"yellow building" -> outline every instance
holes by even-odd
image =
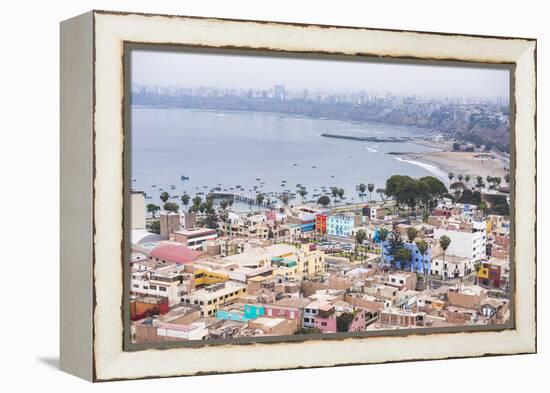
[[[295,259],[298,265],[298,272],[303,274],[306,278],[312,278],[318,275],[323,275],[326,271],[325,256],[324,252],[317,250],[310,250],[310,245],[305,243],[295,257]]]
[[[182,301],[187,304],[196,305],[200,306],[201,313],[201,317],[206,316],[211,316],[215,315],[218,308],[246,294],[247,290],[245,284],[240,283],[233,281],[228,281],[221,283],[212,285],[183,296]]]
[[[199,287],[207,285],[211,285],[224,282],[229,280],[228,274],[223,272],[211,270],[200,268],[195,268],[193,272],[194,274],[194,281],[195,287]]]

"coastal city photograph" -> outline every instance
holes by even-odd
[[[511,207],[510,138],[510,70],[498,67],[425,63],[397,63],[351,59],[255,55],[230,52],[151,51],[132,49],[130,63],[129,152],[129,212],[126,222],[129,246],[127,302],[132,344],[193,341],[401,330],[405,334],[428,328],[502,328],[510,322],[513,267],[510,260]]]

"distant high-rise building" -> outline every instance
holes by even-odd
[[[283,101],[285,100],[285,86],[283,85],[275,85],[274,88],[274,97],[276,100]]]

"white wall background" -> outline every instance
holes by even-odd
[[[419,1],[353,1],[343,0],[326,2],[289,0],[265,1],[232,0],[228,1],[199,0],[185,1],[164,0],[40,1],[4,1],[0,15],[1,46],[0,67],[0,235],[3,312],[0,320],[2,377],[0,387],[4,391],[35,389],[66,391],[143,391],[176,389],[190,391],[279,391],[295,387],[311,392],[338,392],[345,389],[358,389],[362,391],[394,391],[400,388],[408,391],[439,392],[469,391],[520,392],[541,385],[547,378],[549,359],[547,333],[548,300],[546,260],[549,254],[542,243],[549,238],[548,211],[543,199],[539,206],[539,303],[539,354],[535,355],[350,367],[112,383],[92,385],[58,371],[58,154],[58,95],[59,21],[93,9],[100,9],[345,25],[414,30],[533,37],[538,38],[538,66],[539,194],[549,190],[547,177],[548,156],[544,150],[548,144],[544,123],[548,108],[548,79],[544,72],[550,67],[548,13],[542,1]],[[19,291],[23,285],[33,291]]]

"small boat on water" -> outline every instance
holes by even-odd
[[[181,175],[180,179],[183,180],[189,180],[189,176],[183,175]]]
[[[312,166],[313,169],[316,169],[316,166]]]
[[[150,186],[153,188],[156,188],[156,185],[154,184]]]
[[[297,166],[299,164],[295,163],[294,162],[293,166]]]

